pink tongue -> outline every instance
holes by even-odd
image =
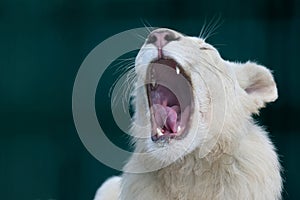
[[[153,106],[154,116],[157,126],[158,127],[162,128],[165,127],[170,131],[171,131],[174,133],[178,132],[177,131],[177,112],[179,112],[179,107],[177,106],[173,106],[171,107],[165,106],[158,104],[154,104]]]

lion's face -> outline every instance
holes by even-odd
[[[136,102],[136,111],[133,129],[133,133],[136,138],[137,149],[144,152],[150,152],[152,158],[166,162],[172,162],[198,148],[202,148],[203,155],[211,150],[220,138],[226,137],[242,123],[267,102],[275,100],[277,96],[276,86],[270,73],[267,69],[254,63],[238,64],[223,60],[216,49],[201,38],[185,36],[170,29],[158,29],[151,32],[136,57],[135,67],[137,75],[137,88],[135,96]]]

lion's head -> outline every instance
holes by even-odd
[[[265,103],[274,101],[277,97],[277,89],[272,75],[269,70],[262,66],[252,62],[242,63],[231,62],[223,60],[218,51],[203,39],[196,37],[190,37],[169,29],[161,28],[151,32],[136,57],[135,67],[137,78],[135,94],[135,106],[136,110],[132,131],[135,138],[136,152],[147,153],[147,159],[164,163],[170,163],[198,149],[199,156],[204,156],[213,150],[216,145],[228,147],[233,138],[242,137],[244,128],[251,118],[252,113],[256,113]]]

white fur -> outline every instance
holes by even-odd
[[[146,89],[138,91],[138,95],[134,93],[136,111],[131,133],[136,136],[135,145],[135,152],[146,154],[141,157],[132,156],[125,167],[120,189],[116,190],[117,184],[105,183],[100,189],[100,195],[106,195],[111,193],[120,194],[119,199],[115,196],[109,199],[130,200],[197,200],[281,200],[282,182],[280,172],[281,167],[275,150],[266,132],[253,121],[251,115],[258,112],[266,103],[277,100],[277,89],[272,75],[268,69],[253,62],[241,63],[235,63],[223,60],[216,49],[199,38],[183,36],[179,33],[173,32],[182,39],[167,44],[163,49],[164,55],[173,58],[180,64],[191,79],[193,89],[194,107],[193,115],[190,121],[191,127],[186,137],[181,140],[171,140],[170,144],[163,147],[157,146],[150,138],[150,126],[139,126],[139,124],[150,124],[149,108],[146,97]],[[155,45],[145,43],[141,49],[136,59],[137,85],[142,85],[145,81],[147,65],[158,55]],[[107,184],[111,185],[113,190],[107,189]],[[129,173],[135,171],[139,173]]]
[[[106,180],[106,181],[97,191],[95,196],[95,200],[111,200],[118,199],[119,194],[120,190],[120,186],[121,178],[119,177],[113,177]]]

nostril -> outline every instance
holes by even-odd
[[[161,47],[165,45],[169,42],[177,40],[181,39],[179,38],[181,37],[176,37],[175,33],[172,32],[168,30],[164,30],[162,31],[155,31],[150,34],[147,39],[147,44],[153,44],[157,46],[161,46]]]
[[[148,36],[147,43],[155,43],[157,40],[157,38],[155,34],[151,34]]]
[[[166,34],[164,38],[165,40],[169,42],[172,41],[177,40],[177,39],[174,33],[170,32]]]

